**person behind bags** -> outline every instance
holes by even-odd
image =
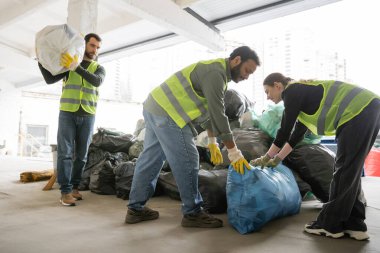
[[[51,84],[63,79],[63,85],[62,94],[60,100],[60,108],[57,138],[57,177],[61,192],[61,196],[60,203],[65,206],[75,206],[75,200],[82,200],[82,196],[77,189],[87,160],[88,149],[91,142],[98,98],[99,94],[98,87],[103,83],[105,76],[105,69],[100,65],[96,61],[101,43],[101,39],[97,34],[89,33],[84,37],[86,45],[83,60],[79,65],[77,55],[72,56],[68,53],[62,54],[60,64],[69,71],[54,76],[39,63],[39,67],[44,78],[47,84]]]
[[[215,164],[222,163],[223,159],[215,137],[220,138],[228,149],[228,156],[235,170],[244,171],[244,167],[250,166],[236,146],[230,129],[224,106],[224,95],[227,88],[227,84],[231,79],[236,83],[246,79],[255,71],[260,62],[256,52],[245,46],[235,49],[227,59],[222,58],[194,63],[170,76],[166,81],[152,91],[144,102],[143,111],[146,127],[143,151],[138,158],[132,183],[127,214],[125,218],[125,223],[137,223],[143,221],[156,219],[160,216],[158,212],[149,208],[145,204],[154,193],[158,177],[164,161],[167,160],[171,168],[178,187],[182,203],[183,220],[181,224],[185,227],[222,227],[222,221],[204,212],[202,208],[203,201],[198,188],[199,155],[194,140],[196,133],[192,123],[200,123],[207,130],[211,160]]]
[[[360,199],[362,170],[365,159],[375,140],[380,128],[380,97],[366,89],[338,81],[328,81],[308,80],[294,81],[280,73],[272,73],[266,77],[263,84],[267,98],[278,104],[282,99],[285,107],[280,128],[273,143],[265,155],[250,162],[255,166],[275,167],[290,153],[297,143],[301,141],[307,129],[317,135],[336,135],[337,149],[333,177],[330,188],[329,202],[325,203],[316,220],[305,225],[304,232],[335,238],[342,238],[345,234],[357,240],[365,240],[369,238],[365,221],[365,205]]]

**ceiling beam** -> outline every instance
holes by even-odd
[[[109,12],[113,12],[115,15],[109,17],[109,18],[102,20],[98,23],[97,32],[100,34],[112,32],[112,31],[122,27],[142,20],[141,18],[134,15],[130,13],[124,13],[121,11],[124,4],[123,0],[114,0],[106,2],[108,4],[102,8],[106,8]],[[183,9],[188,12],[188,7],[192,4],[202,0],[174,0],[175,3]]]
[[[80,34],[84,36],[89,33],[97,32],[98,8],[98,0],[68,0],[68,11],[67,24],[71,27],[77,30]]]
[[[269,4],[263,5],[257,8],[246,10],[242,12],[223,17],[219,19],[210,21],[210,22],[219,28],[224,31],[230,30],[241,27],[246,25],[250,25],[270,20],[281,17],[286,16],[318,7],[337,2],[341,1],[343,0],[281,0]]]
[[[5,8],[1,11],[0,12],[0,29],[14,22],[16,22],[26,16],[35,11],[39,10],[45,5],[52,3],[52,1],[46,0],[29,0],[27,1],[22,1],[22,3],[17,4],[18,1],[13,1],[12,7],[6,8]]]
[[[14,84],[14,87],[19,89],[22,88],[28,87],[28,88],[41,86],[46,85],[46,83],[43,78],[44,77],[40,76],[38,77],[34,77],[25,81],[19,82]]]
[[[194,3],[202,0],[174,0],[175,3],[183,8],[191,6],[191,4],[195,4]]]
[[[18,69],[22,70],[27,73],[31,74],[35,74],[35,70],[38,70],[37,63],[33,58],[29,57],[28,57],[27,53],[15,49],[1,43],[0,44],[0,54],[2,59],[0,62],[0,67],[4,67]]]
[[[183,37],[180,37],[173,33],[172,33],[146,40],[131,44],[120,47],[119,48],[100,53],[100,62],[106,62],[118,59],[132,55],[169,46],[184,42],[187,40]]]
[[[224,50],[225,46],[224,38],[217,32],[184,10],[171,0],[124,0],[124,1],[129,12],[141,18],[162,26],[171,31],[177,34],[185,37],[209,48],[216,51],[220,51]]]

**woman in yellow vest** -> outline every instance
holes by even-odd
[[[203,201],[198,189],[199,155],[194,140],[195,134],[192,122],[203,123],[204,128],[208,130],[211,160],[215,165],[223,162],[222,156],[216,141],[216,137],[220,138],[228,149],[228,156],[234,169],[240,172],[244,172],[244,166],[250,166],[237,148],[233,139],[224,107],[224,95],[227,88],[227,84],[231,79],[236,82],[246,79],[254,72],[260,63],[257,54],[248,47],[244,46],[234,50],[230,57],[198,62],[179,71],[170,77],[163,83],[152,91],[144,103],[143,113],[146,127],[143,152],[139,156],[135,170],[130,194],[127,214],[125,219],[125,223],[135,223],[158,218],[159,213],[145,206],[149,198],[153,195],[158,177],[164,161],[167,160],[175,178],[182,202],[182,209],[183,217],[181,225],[185,227],[203,227],[214,228],[223,226],[222,221],[208,214],[201,209]]]
[[[331,183],[329,201],[325,203],[316,220],[305,225],[304,232],[335,238],[342,238],[345,234],[357,240],[367,240],[369,237],[367,233],[367,227],[365,223],[365,204],[360,200],[362,171],[365,159],[375,140],[380,128],[380,98],[375,94],[363,88],[350,84],[337,81],[326,81],[310,80],[294,81],[280,73],[273,73],[266,77],[263,84],[268,99],[278,103],[283,100],[285,107],[280,128],[272,145],[265,155],[251,162],[255,166],[275,167],[290,153],[297,143],[301,141],[307,129],[318,135],[336,135],[337,151],[335,162],[333,179]]]

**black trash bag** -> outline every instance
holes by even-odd
[[[161,188],[164,194],[168,196],[173,199],[177,200],[181,200],[177,185],[173,175],[171,171],[167,171],[169,172],[162,172],[159,174],[158,183],[158,184]]]
[[[89,190],[90,177],[91,173],[91,169],[97,164],[102,161],[106,158],[105,154],[106,152],[100,149],[95,147],[91,144],[90,144],[88,153],[87,160],[81,179],[78,189],[81,191]]]
[[[226,189],[227,173],[228,173],[226,169],[216,170],[211,170],[200,169],[198,178],[199,182],[198,184],[199,190],[203,199],[203,207],[207,212],[212,213],[221,213],[225,212],[227,208]],[[178,188],[173,175],[172,172],[164,172],[160,174],[158,182],[163,190],[163,192],[171,198],[177,200],[181,200]]]
[[[307,183],[300,177],[299,173],[292,169],[290,169],[296,181],[300,193],[302,198],[304,198],[306,196],[308,192],[312,192],[311,186]]]
[[[137,159],[133,159],[132,161],[129,161],[121,163],[116,166],[114,170],[115,178],[115,182],[116,196],[121,199],[125,200],[129,199],[129,195],[130,193]],[[157,183],[156,188],[153,197],[156,196],[162,195],[163,192],[160,186]]]
[[[321,202],[325,203],[328,201],[329,197],[330,184],[333,176],[334,162],[335,154],[327,148],[322,145],[318,144],[310,144],[308,145],[304,145],[297,147],[284,159],[283,164],[295,171],[300,177],[303,181],[310,185],[312,192]]]
[[[254,103],[249,100],[245,95],[240,93],[237,91],[232,89],[228,89],[225,94],[224,100],[225,108],[225,113],[229,120],[231,121],[239,119],[244,113],[253,108],[254,104]]]
[[[256,129],[234,129],[232,132],[234,137],[237,148],[241,151],[243,155],[248,162],[265,154],[269,148],[271,144],[273,139],[263,131]],[[222,166],[226,168],[231,164],[228,158],[228,152],[226,148],[224,148],[221,150],[223,158],[223,162]]]
[[[225,213],[227,209],[226,185],[227,179],[228,169],[215,170],[211,170],[199,169],[199,190],[203,199],[203,209],[209,213],[214,213],[216,214],[221,213]]]
[[[99,148],[98,148],[91,144],[89,148],[88,156],[86,165],[84,171],[83,171],[80,183],[78,187],[78,189],[82,191],[89,190],[90,179],[91,175],[92,169],[100,163],[104,163],[105,160],[110,160],[114,164],[127,161],[129,160],[129,158],[127,154],[122,152],[114,153],[110,153]]]
[[[239,120],[237,119],[235,120],[233,120],[229,121],[230,129],[233,130],[237,128],[240,128],[241,126],[241,124]]]
[[[94,167],[91,172],[89,188],[92,192],[103,195],[114,195],[116,194],[115,185],[115,175],[113,171],[115,166],[110,163],[112,162],[106,159],[105,160],[101,162],[95,166]]]
[[[114,171],[115,177],[115,185],[116,195],[118,198],[122,198],[124,200],[129,199],[129,194],[131,189],[132,181],[136,164],[136,163],[131,161],[127,161],[119,164],[115,167]]]
[[[162,167],[161,172],[161,173],[166,172],[171,172],[171,169],[169,163],[166,161],[165,161]]]
[[[97,133],[93,135],[92,141],[92,145],[99,148],[112,153],[121,152],[128,153],[130,148],[135,141],[134,136],[130,134],[117,135],[121,133],[116,132],[112,132],[103,128],[99,128]]]
[[[204,162],[200,162],[200,169],[207,170],[213,170],[215,168],[213,164],[212,163]]]
[[[207,149],[209,148],[198,146],[196,146],[199,156],[199,162],[201,163],[205,162],[206,163],[212,164],[210,159],[211,159],[209,150]]]

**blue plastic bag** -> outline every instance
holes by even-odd
[[[274,219],[299,213],[301,204],[301,196],[295,179],[289,168],[281,164],[274,168],[264,168],[263,170],[258,167],[251,167],[251,170],[245,170],[245,175],[237,174],[230,165],[228,173],[226,189],[228,206],[227,210],[229,223],[241,234],[245,234],[256,231],[263,227],[266,223]]]

